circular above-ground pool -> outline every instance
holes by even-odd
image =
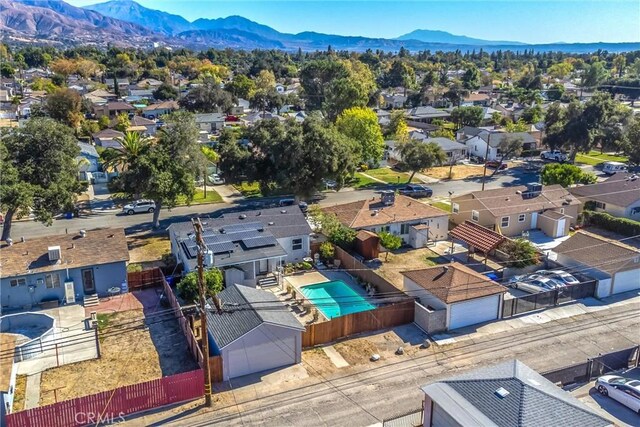
[[[50,349],[48,343],[55,339],[54,318],[44,313],[38,313],[29,312],[6,315],[0,317],[0,332],[10,334],[16,335],[15,356],[14,360],[17,362],[39,356],[46,351]]]

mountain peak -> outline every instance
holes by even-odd
[[[191,23],[181,16],[157,10],[147,8],[131,0],[111,0],[104,3],[100,3],[83,7],[86,9],[92,10],[109,17],[137,24],[162,34],[169,35],[174,35],[192,29]]]
[[[524,43],[512,41],[496,41],[480,39],[459,35],[455,35],[445,31],[438,30],[418,29],[397,38],[395,40],[415,40],[430,43],[437,43],[454,44],[486,46],[497,45],[524,45]]]

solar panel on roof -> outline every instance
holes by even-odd
[[[198,252],[197,250],[197,246],[194,244],[188,245],[190,244],[185,244],[185,248],[188,256],[190,257],[188,258],[194,258],[196,257]]]
[[[253,249],[263,247],[273,246],[277,245],[277,240],[272,236],[261,236],[258,237],[247,239],[242,240],[242,243],[249,249]]]
[[[248,231],[252,230],[257,231],[262,231],[264,228],[263,224],[259,222],[249,222],[245,223],[241,223],[229,225],[220,228],[221,233],[231,233],[239,231]]]
[[[209,245],[207,245],[207,248],[213,252],[215,254],[231,252],[235,249],[235,244],[231,242],[219,242],[221,243],[216,243]]]

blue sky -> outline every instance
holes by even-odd
[[[253,0],[222,1],[218,0],[138,0],[143,6],[180,15],[191,21],[200,18],[214,18],[238,15],[272,27],[281,32],[295,33],[303,31],[313,31],[333,34],[393,38],[416,29],[444,30],[451,33],[492,40],[508,40],[532,43],[571,42],[640,42],[640,0],[506,0],[492,1],[470,0],[423,0],[401,1],[330,0],[326,1],[304,0],[257,1]],[[72,4],[79,6],[100,2],[95,0],[66,0]]]

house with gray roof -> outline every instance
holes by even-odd
[[[95,148],[92,144],[87,143],[83,142],[77,142],[80,149],[80,153],[77,158],[78,162],[78,166],[79,172],[97,172],[99,169],[99,163],[100,157]]]
[[[589,202],[593,203],[593,209],[600,212],[605,212],[617,217],[622,217],[637,221],[640,221],[640,175],[632,173],[617,173],[605,181],[589,185],[579,186],[569,189],[571,193],[584,203]]]
[[[207,313],[207,325],[210,341],[210,356],[222,356],[223,374],[223,381],[238,377],[294,364],[301,362],[302,333],[305,329],[292,312],[271,292],[233,284],[217,294],[220,304],[220,312],[216,309],[213,301],[209,300],[210,309]]]
[[[201,113],[195,115],[195,120],[201,131],[205,131],[209,133],[216,131],[222,130],[224,126],[225,122],[225,115],[221,113]]]
[[[529,427],[550,426],[577,427],[602,427],[614,425],[609,421],[598,415],[580,401],[545,378],[518,360],[512,360],[471,371],[420,387],[425,395],[423,402],[423,427],[462,426]]]
[[[447,157],[447,165],[451,161],[456,162],[465,158],[467,151],[467,145],[442,137],[437,137],[431,138],[419,131],[412,131],[409,138],[420,141],[426,144],[433,143],[439,146],[445,153]],[[389,151],[389,157],[398,161],[402,161],[401,153],[395,143],[393,145],[393,149]]]
[[[407,123],[407,125],[419,128],[423,128],[427,125],[430,125],[434,119],[445,119],[451,116],[448,111],[436,109],[430,106],[419,106],[406,111],[405,116]]]
[[[311,253],[309,236],[312,231],[303,214],[297,206],[227,213],[219,218],[203,219],[203,237],[208,250],[205,259],[205,267],[214,267],[223,270],[226,285],[234,283],[254,287],[263,279],[268,279],[277,268],[285,263],[300,262]],[[169,230],[172,252],[187,272],[195,270],[197,265],[197,248],[192,222],[183,222],[170,225]]]

